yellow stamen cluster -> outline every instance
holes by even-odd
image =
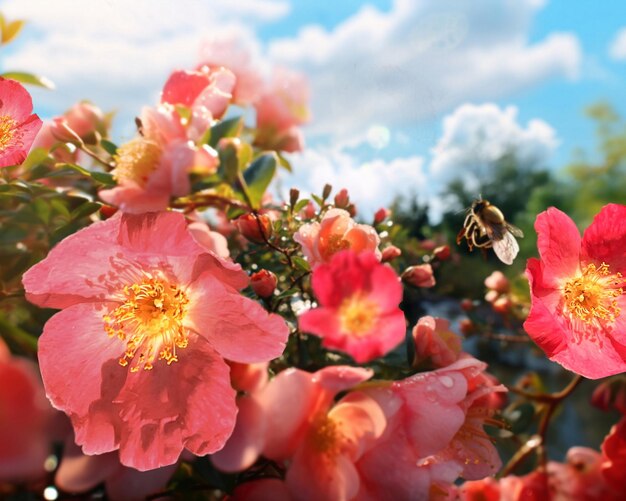
[[[110,337],[116,337],[126,342],[126,350],[119,362],[121,366],[127,366],[132,361],[130,372],[135,372],[142,368],[146,370],[152,369],[154,360],[164,360],[168,365],[179,360],[175,349],[187,347],[188,339],[183,323],[189,301],[184,291],[162,279],[146,277],[142,282],[124,286],[122,292],[124,300],[118,307],[103,317],[105,330]]]
[[[340,251],[350,249],[350,242],[342,237],[341,235],[331,235],[325,239],[322,239],[320,247],[321,248],[321,252],[324,258],[328,259],[336,253]]]
[[[11,117],[7,115],[2,115],[0,118],[0,153],[6,149],[15,142],[15,138],[17,126],[17,122]]]
[[[621,286],[623,277],[620,273],[612,274],[607,264],[603,263],[598,267],[593,263],[588,265],[582,270],[582,274],[567,281],[563,287],[563,294],[565,307],[570,314],[577,319],[587,324],[596,324],[600,322],[612,323],[620,313],[620,309],[617,303],[617,299],[623,292]]]
[[[340,306],[338,313],[340,321],[340,327],[342,332],[359,337],[365,335],[373,328],[379,313],[379,308],[377,304],[357,293],[345,299]]]
[[[113,171],[114,178],[119,181],[132,181],[138,184],[142,187],[146,184],[150,176],[156,169],[159,163],[161,156],[161,148],[157,143],[143,138],[137,138],[121,146],[120,146],[114,158],[116,167]]]
[[[334,457],[339,454],[340,450],[339,431],[337,424],[334,420],[325,415],[318,417],[312,424],[310,437],[309,435],[310,442],[314,450],[329,457]]]

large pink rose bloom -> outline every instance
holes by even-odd
[[[23,280],[28,299],[39,306],[63,309],[47,322],[39,342],[39,360],[47,395],[55,407],[67,413],[72,420],[77,442],[86,454],[99,454],[119,449],[121,463],[141,471],[175,463],[184,447],[199,456],[218,451],[233,431],[236,413],[235,393],[230,384],[229,370],[223,358],[244,363],[266,362],[282,353],[289,331],[280,316],[267,314],[260,305],[238,294],[249,281],[240,266],[206,252],[190,235],[183,215],[176,213],[149,213],[141,215],[118,215],[77,232],[58,244],[45,259],[27,272]]]
[[[404,380],[388,383],[380,383],[378,387],[368,388],[362,391],[378,402],[383,410],[388,423],[385,432],[378,441],[356,464],[362,479],[358,500],[392,499],[397,500],[427,500],[431,494],[444,492],[460,476],[466,479],[479,479],[496,472],[501,464],[496,450],[483,428],[491,413],[479,403],[482,397],[493,391],[504,391],[504,387],[497,387],[480,384],[480,375],[487,365],[468,356],[447,367],[431,372],[419,373]]]
[[[32,114],[33,108],[31,96],[20,83],[0,77],[0,167],[19,165],[24,161],[39,130],[43,123],[36,114]]]
[[[380,239],[373,227],[363,224],[357,224],[350,216],[346,210],[334,208],[327,211],[321,221],[302,225],[294,236],[294,240],[301,245],[302,251],[312,267],[329,261],[333,255],[340,251],[349,249],[356,252],[369,251],[374,252],[378,260],[382,257],[379,249]]]
[[[263,451],[264,456],[275,461],[289,463],[285,480],[289,491],[295,500],[319,500],[323,499],[346,500],[353,499],[359,489],[360,482],[355,463],[375,442],[384,430],[386,422],[380,406],[373,399],[358,391],[351,391],[334,404],[335,395],[371,378],[371,370],[341,366],[334,366],[325,368],[313,374],[294,369],[281,372],[266,388],[262,396],[267,421]]]
[[[28,360],[12,356],[0,338],[0,481],[17,482],[44,476],[44,461],[51,451],[48,429],[53,411],[45,398],[43,388],[35,364]]]
[[[570,370],[591,379],[595,379],[626,371],[626,317],[623,313],[626,303],[623,276],[626,272],[626,206],[610,204],[603,208],[581,238],[573,221],[558,209],[552,208],[538,215],[535,225],[538,236],[538,247],[541,258],[528,260],[526,272],[531,288],[532,307],[524,326],[529,335],[546,353],[548,357]]]
[[[115,168],[112,172],[119,185],[115,188],[100,191],[99,195],[102,200],[126,212],[137,213],[162,210],[168,207],[170,196],[186,196],[191,190],[189,177],[190,173],[211,174],[215,172],[219,162],[216,150],[205,144],[201,144],[201,138],[215,118],[223,115],[232,97],[230,93],[234,84],[234,75],[227,70],[221,69],[212,73],[184,71],[177,71],[172,74],[164,86],[161,104],[156,108],[144,108],[140,118],[142,135],[120,146],[114,158]],[[177,104],[189,108],[191,117],[183,119],[176,108]]]
[[[318,266],[312,273],[312,287],[320,306],[306,312],[298,318],[299,329],[322,337],[324,347],[341,351],[347,353],[359,363],[363,363],[384,355],[393,349],[404,339],[406,328],[404,315],[398,306],[402,299],[402,286],[393,269],[387,265],[379,263],[375,255],[371,252],[357,253],[350,251],[345,251],[335,255],[329,263]]]

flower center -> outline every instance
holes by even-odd
[[[175,349],[187,347],[188,337],[183,325],[183,321],[189,301],[184,291],[166,281],[155,278],[146,278],[139,283],[124,286],[122,290],[124,302],[108,314],[103,317],[105,330],[110,337],[115,336],[126,342],[126,350],[119,362],[121,366],[127,366],[132,361],[131,372],[136,372],[141,368],[148,370],[152,369],[154,360],[165,360],[168,365],[179,360]]]
[[[8,115],[2,115],[0,118],[0,152],[5,150],[14,143],[16,128],[17,130],[17,122],[13,118]]]
[[[342,237],[341,235],[330,235],[325,242],[319,242],[322,244],[320,250],[322,255],[325,259],[329,259],[336,253],[340,251],[350,249],[350,242]]]
[[[114,179],[124,181],[132,181],[144,187],[150,176],[156,169],[159,163],[161,156],[161,148],[157,143],[143,138],[137,138],[119,147],[119,148],[114,158],[116,166],[113,172]]]
[[[313,449],[319,453],[332,457],[336,456],[340,451],[339,430],[336,422],[332,419],[325,415],[323,415],[314,420],[309,437]]]
[[[378,316],[379,308],[377,304],[357,293],[345,299],[342,303],[339,309],[340,327],[343,332],[359,337],[368,333],[373,327]]]
[[[616,300],[624,291],[620,286],[622,282],[620,273],[611,274],[608,265],[603,263],[598,267],[592,263],[583,268],[581,275],[566,282],[563,288],[563,294],[565,302],[565,306],[571,315],[587,324],[595,324],[601,322],[613,323],[621,311]]]

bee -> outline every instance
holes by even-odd
[[[483,249],[492,248],[499,259],[504,263],[510,265],[519,252],[519,245],[514,237],[523,238],[523,231],[506,221],[500,209],[488,201],[481,198],[474,201],[469,209],[462,228],[458,234],[456,240],[458,245],[465,237],[470,251],[475,247]]]

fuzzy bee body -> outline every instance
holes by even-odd
[[[458,245],[465,237],[470,251],[475,247],[483,249],[493,248],[495,253],[502,262],[511,265],[519,251],[519,246],[515,237],[523,238],[523,231],[506,221],[504,216],[500,209],[486,200],[479,199],[474,201],[469,209],[462,228],[456,238]]]

